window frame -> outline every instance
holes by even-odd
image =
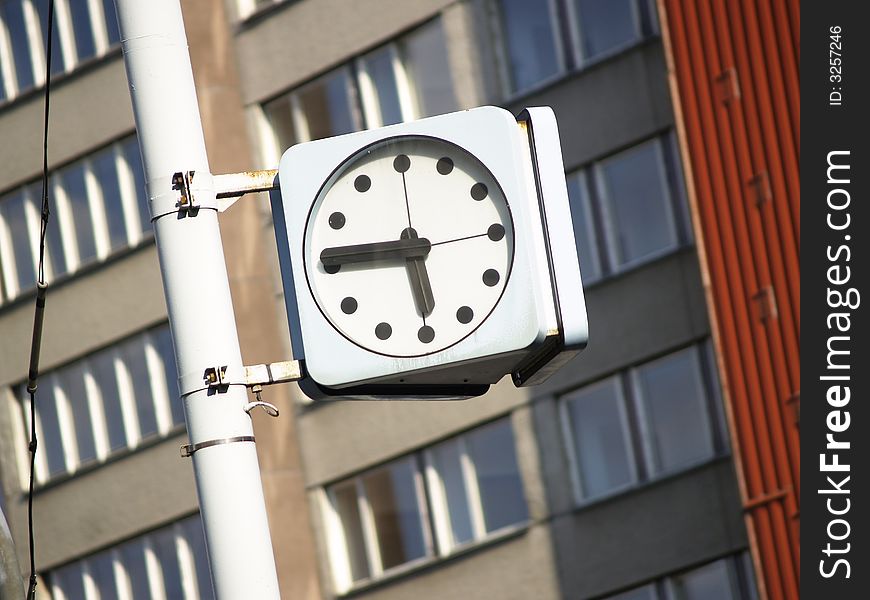
[[[21,87],[7,25],[4,19],[0,18],[0,76],[4,79],[0,83],[5,91],[5,98],[0,99],[0,107],[15,101],[20,96],[33,90],[37,90],[45,85],[46,56],[43,29],[39,13],[33,0],[11,0],[21,3],[25,32],[29,55],[28,60],[33,80],[32,85]],[[55,52],[61,52],[63,67],[56,73],[52,73],[51,77],[61,77],[73,72],[82,66],[105,57],[118,45],[110,42],[106,21],[108,17],[101,0],[83,0],[94,45],[94,55],[79,59],[75,39],[76,33],[69,4],[70,0],[56,0],[55,5],[54,25],[60,47],[54,48]]]
[[[715,372],[711,372],[706,357],[710,349],[710,339],[705,340],[671,350],[664,354],[567,392],[558,398],[558,405],[563,446],[571,472],[572,489],[575,507],[580,508],[600,502],[695,468],[726,456],[730,451],[728,444],[720,441],[724,425],[721,421],[722,413],[713,403],[720,404],[719,383]],[[637,377],[639,370],[648,365],[677,356],[683,353],[692,353],[692,367],[697,373],[703,397],[693,399],[701,408],[707,454],[696,460],[687,461],[674,468],[667,469],[659,468],[656,462],[649,418],[643,408],[642,393]],[[634,479],[630,484],[613,487],[600,494],[587,496],[582,485],[582,475],[577,455],[577,446],[568,405],[579,392],[605,385],[612,380],[617,394],[614,400],[618,403],[629,453],[630,466]]]
[[[137,544],[145,568],[149,597],[156,598],[167,598],[163,568],[154,545],[154,540],[160,535],[171,533],[174,550],[175,566],[178,570],[180,582],[185,598],[189,600],[206,597],[213,597],[213,590],[208,590],[203,594],[199,588],[202,574],[198,573],[196,560],[185,528],[194,520],[198,520],[201,528],[201,518],[198,513],[178,520],[169,525],[158,528],[128,540],[124,540],[105,550],[88,555],[54,569],[45,574],[47,590],[52,597],[67,599],[55,576],[58,571],[68,570],[79,575],[85,598],[96,598],[100,595],[94,566],[97,559],[108,560],[111,568],[112,584],[117,598],[132,598],[132,581],[121,549],[132,544]],[[210,573],[205,576],[210,579]]]
[[[560,421],[566,450],[575,502],[581,505],[624,493],[643,483],[637,463],[637,443],[632,433],[631,418],[628,412],[628,399],[625,393],[624,384],[621,374],[616,374],[571,391],[566,394],[558,405],[560,413]],[[628,483],[612,488],[602,494],[594,495],[585,495],[580,466],[578,459],[579,454],[577,442],[575,438],[569,404],[572,400],[572,396],[584,391],[610,384],[615,391],[621,426],[631,479]]]
[[[435,554],[430,524],[429,505],[427,501],[420,466],[416,456],[412,454],[395,459],[374,468],[362,472],[350,478],[323,488],[324,505],[327,518],[327,530],[329,539],[339,543],[329,543],[331,562],[333,569],[333,578],[339,590],[343,592],[371,581],[377,580],[395,573],[400,573],[430,561]],[[384,568],[378,541],[378,534],[373,510],[367,494],[363,480],[366,476],[402,463],[409,464],[412,470],[414,490],[425,555],[392,567]],[[353,581],[347,551],[348,545],[341,519],[334,490],[337,485],[352,483],[354,487],[363,545],[369,576]]]
[[[165,367],[156,342],[158,332],[169,325],[165,324],[150,328],[44,374],[43,386],[50,390],[60,436],[56,442],[63,454],[64,470],[50,474],[46,444],[41,444],[37,452],[35,471],[37,486],[44,486],[98,467],[116,456],[134,452],[140,447],[181,432],[185,424],[172,421],[171,403],[173,396],[167,388]],[[154,434],[142,434],[132,378],[120,352],[121,344],[141,344],[145,358],[152,405],[158,429]],[[69,370],[80,378],[87,397],[83,399],[88,411],[96,458],[81,462],[78,450],[78,439],[68,393],[62,386],[58,373]],[[125,444],[112,450],[104,398],[94,375],[93,363],[97,356],[110,358],[114,369],[116,390],[125,438]],[[18,386],[20,399],[18,419],[22,432],[30,431],[30,398],[24,391],[23,386]],[[44,439],[43,415],[37,410],[36,417],[37,432]]]
[[[643,441],[644,465],[651,480],[667,476],[672,473],[681,472],[708,461],[717,455],[716,440],[716,428],[712,420],[717,417],[711,414],[708,385],[700,349],[696,344],[640,364],[629,371],[633,392],[632,403],[637,415],[640,434]],[[651,412],[648,402],[644,397],[644,390],[641,381],[641,370],[674,358],[685,353],[689,353],[692,366],[697,375],[702,396],[690,398],[700,409],[705,435],[705,445],[706,457],[685,462],[676,467],[666,468],[661,464],[661,458],[656,448]]]
[[[580,10],[577,6],[577,0],[564,0],[571,40],[571,54],[577,68],[582,69],[599,61],[623,52],[629,48],[634,46],[644,39],[643,25],[640,4],[648,0],[629,0],[631,13],[631,23],[634,35],[634,39],[622,43],[591,57],[585,56],[584,48],[585,40],[582,29]]]
[[[679,200],[670,184],[665,159],[662,136],[659,135],[639,142],[595,162],[592,166],[602,218],[607,233],[605,241],[608,267],[611,272],[616,273],[627,271],[646,263],[654,261],[681,248],[681,233],[677,224],[676,204]],[[621,260],[618,242],[619,234],[618,220],[609,201],[611,194],[608,189],[604,172],[607,163],[615,160],[626,153],[639,150],[648,144],[652,145],[655,158],[655,166],[660,178],[661,190],[666,206],[666,221],[667,231],[671,240],[669,244],[644,255],[627,260]]]
[[[674,156],[669,155],[677,150],[673,144],[673,131],[670,130],[642,139],[618,151],[567,172],[566,178],[573,181],[585,191],[584,211],[587,217],[586,229],[592,229],[590,246],[593,256],[586,262],[581,262],[581,269],[589,262],[594,262],[593,269],[597,272],[591,277],[584,277],[584,283],[591,285],[621,275],[670,255],[692,245],[694,241],[688,220],[688,208],[683,174]],[[620,229],[609,200],[603,173],[605,164],[622,154],[652,144],[656,163],[655,167],[660,179],[661,191],[666,206],[665,217],[669,240],[668,244],[642,256],[620,262],[619,238]],[[573,223],[576,235],[577,223]]]
[[[487,10],[491,26],[495,33],[494,38],[496,45],[496,70],[501,81],[501,91],[505,101],[512,101],[546,87],[572,73],[582,71],[599,62],[626,51],[657,35],[659,30],[654,8],[648,0],[631,0],[632,26],[635,38],[592,57],[586,57],[583,48],[583,38],[579,13],[574,0],[547,0],[546,8],[552,28],[555,53],[559,67],[556,73],[524,87],[515,86],[513,71],[511,63],[508,38],[501,7],[500,0],[487,0]],[[650,19],[649,31],[645,31],[644,20],[645,12]],[[564,28],[561,22],[563,16],[568,21]],[[642,8],[641,3],[645,4],[647,8]]]
[[[48,189],[53,205],[51,227],[55,227],[64,256],[56,258],[49,256],[44,265],[47,282],[54,283],[76,276],[77,272],[94,264],[103,263],[115,255],[136,247],[153,238],[153,233],[146,230],[147,224],[142,223],[139,214],[139,194],[134,177],[133,168],[123,150],[124,145],[135,139],[135,135],[122,137],[75,160],[54,168],[49,174]],[[3,284],[0,291],[0,307],[32,292],[36,286],[35,279],[30,286],[20,286],[17,263],[18,258],[13,243],[11,229],[0,209],[0,259]],[[19,194],[23,197],[27,240],[34,273],[37,273],[38,262],[41,203],[41,183],[37,179],[17,186],[0,193],[0,206]],[[86,218],[90,229],[88,242],[94,245],[95,257],[82,260],[79,251],[79,240],[70,199],[61,175],[71,169],[80,169],[85,191]],[[97,174],[93,158],[104,153],[111,153],[112,176],[116,178],[119,198],[107,198],[106,187]],[[125,241],[113,249],[108,210],[122,210],[124,231],[118,233]],[[66,266],[65,270],[55,272],[53,261]],[[53,255],[53,249],[47,243],[46,254]]]
[[[421,118],[425,115],[414,84],[408,73],[404,47],[407,41],[426,28],[435,25],[444,29],[442,18],[438,16],[422,24],[321,73],[315,77],[259,103],[253,110],[256,129],[260,140],[260,156],[264,165],[276,165],[285,149],[281,148],[276,129],[266,109],[267,104],[285,99],[289,105],[291,119],[296,139],[295,144],[312,141],[308,120],[300,100],[300,95],[311,86],[342,70],[346,72],[348,98],[356,131],[384,126],[376,86],[369,72],[367,61],[376,54],[387,51],[390,55],[392,72],[403,122]],[[455,88],[452,72],[448,72],[455,97]],[[445,44],[444,51],[449,52]]]
[[[494,39],[497,45],[497,70],[501,83],[500,87],[505,100],[512,100],[546,87],[563,78],[572,71],[572,67],[567,62],[561,25],[558,15],[559,3],[563,0],[546,0],[546,8],[551,28],[553,32],[553,48],[557,63],[557,68],[555,73],[525,87],[515,87],[515,78],[511,62],[507,29],[499,0],[488,0],[492,26],[495,31]]]
[[[318,490],[318,497],[322,512],[329,564],[336,593],[341,594],[364,587],[372,583],[469,550],[487,542],[503,538],[528,527],[531,518],[486,532],[485,509],[480,496],[476,471],[467,444],[467,437],[484,428],[502,424],[509,427],[513,444],[512,449],[516,457],[516,437],[512,418],[509,414],[484,423],[418,450],[365,470],[354,475],[325,485]],[[415,492],[426,552],[423,556],[387,569],[382,568],[372,508],[365,493],[363,479],[368,475],[403,462],[411,464],[414,471]],[[442,487],[433,450],[447,444],[457,444],[460,450],[460,468],[465,491],[464,501],[467,505],[473,536],[468,542],[454,543],[450,529],[450,509]],[[368,569],[368,576],[356,580],[352,579],[351,561],[348,550],[351,546],[345,535],[336,491],[349,485],[353,486]],[[517,460],[517,474],[522,490],[521,500],[528,511],[528,506],[522,472]]]

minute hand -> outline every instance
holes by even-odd
[[[346,264],[370,262],[382,260],[389,260],[415,258],[422,258],[428,255],[431,249],[431,242],[425,238],[418,239],[405,239],[326,248],[321,253],[320,258],[323,266],[338,266]]]

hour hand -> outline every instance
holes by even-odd
[[[345,264],[362,263],[383,260],[408,259],[423,259],[431,249],[431,243],[427,238],[416,238],[342,246],[326,248],[321,252],[320,259],[324,267],[339,266]]]
[[[415,301],[417,308],[423,317],[427,317],[432,313],[435,304],[427,269],[425,265],[425,257],[408,257],[406,260],[406,267]],[[417,240],[417,232],[412,228],[408,228],[401,233],[402,239]]]

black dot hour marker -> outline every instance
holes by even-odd
[[[410,160],[408,156],[403,154],[399,154],[394,160],[393,165],[395,170],[400,173],[404,173],[409,169],[410,165]]]
[[[482,279],[484,284],[490,287],[494,286],[498,283],[500,279],[500,274],[494,269],[487,269],[483,274]]]
[[[495,223],[491,225],[488,229],[487,234],[490,240],[494,241],[498,241],[502,239],[505,235],[505,231],[504,227],[500,224]]]
[[[333,274],[338,273],[340,269],[340,265],[332,265],[328,266],[324,266],[324,271],[329,274]]]
[[[462,306],[457,310],[456,315],[457,320],[461,323],[466,324],[472,321],[474,315],[473,311],[470,307],[466,306]]]
[[[344,215],[340,212],[335,212],[330,215],[328,220],[330,227],[336,230],[340,229],[346,224],[346,219]]]
[[[390,325],[386,322],[382,322],[376,326],[375,331],[375,335],[381,340],[385,340],[389,338],[392,333],[392,329]]]
[[[364,175],[359,175],[354,181],[354,185],[355,189],[359,192],[365,192],[369,190],[371,186],[371,180],[368,176]]]
[[[342,300],[341,305],[341,309],[344,313],[349,315],[355,313],[358,307],[358,303],[355,298],[351,297],[347,297]]]
[[[470,193],[472,198],[477,201],[481,201],[486,197],[488,193],[488,189],[486,185],[482,183],[478,182],[472,186]]]
[[[436,168],[437,172],[442,175],[446,175],[453,171],[454,165],[453,161],[448,157],[443,157],[437,161]]]
[[[423,325],[418,331],[418,338],[421,342],[425,343],[429,343],[434,340],[435,334],[434,330],[431,326]]]

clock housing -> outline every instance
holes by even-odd
[[[546,219],[531,133],[503,108],[485,107],[297,145],[284,152],[279,169],[280,192],[272,192],[273,211],[294,357],[304,360],[308,378],[302,387],[311,396],[392,397],[460,397],[480,394],[509,372],[520,385],[530,378],[516,374],[537,372],[564,348]],[[359,245],[373,243],[393,253],[407,228],[431,244],[421,260],[430,281],[434,308],[423,306],[410,276],[411,262],[391,254],[380,263],[359,250]],[[365,264],[340,264],[338,272],[330,273],[319,258],[326,252],[352,254]],[[438,161],[449,157],[454,166],[448,175],[440,173]],[[570,221],[565,192],[559,219]],[[464,324],[460,308],[471,309],[474,319]],[[573,343],[575,349],[585,345],[585,330]],[[383,339],[382,322],[391,326],[391,335]],[[436,332],[431,342],[423,332],[428,326]],[[488,190],[485,199],[481,197],[479,183]],[[585,305],[579,306],[585,324]],[[495,235],[484,235],[494,225]],[[581,287],[576,268],[576,287]]]

